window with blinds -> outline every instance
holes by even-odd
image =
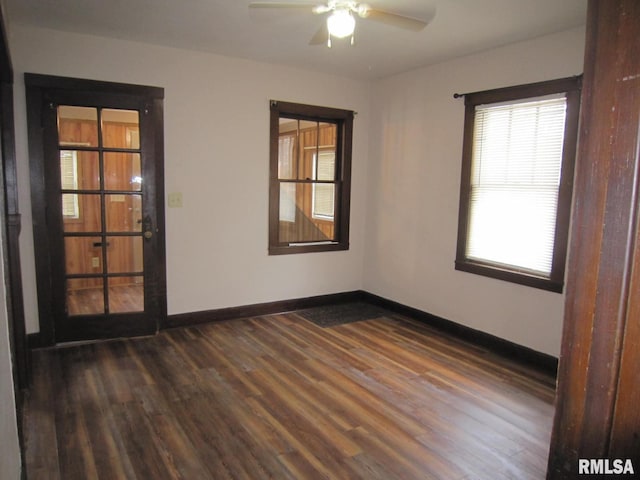
[[[461,189],[461,211],[456,268],[552,290],[561,290],[563,280],[571,180],[577,128],[576,102],[578,98],[575,89],[566,89],[568,85],[562,81],[563,90],[539,95],[513,98],[513,89],[522,88],[524,94],[541,91],[541,88],[512,87],[506,90],[510,99],[500,101],[500,90],[469,95],[467,102],[467,120]],[[474,103],[474,95],[480,97]]]
[[[470,258],[518,267],[547,277],[551,275],[557,205],[560,182],[566,103],[564,94],[561,98],[541,99],[496,105],[476,106],[471,180],[469,228],[466,255]]]
[[[78,190],[78,176],[77,151],[62,150],[60,153],[61,187],[64,190]],[[79,219],[79,203],[77,194],[62,194],[62,206],[63,218],[70,219]]]
[[[333,183],[314,183],[312,197],[312,217],[318,219],[333,220],[334,216],[335,194],[335,187]],[[335,151],[329,152],[321,152],[313,155],[313,164],[314,180],[332,182],[334,181],[335,163]]]

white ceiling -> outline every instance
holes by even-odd
[[[418,18],[428,19],[435,6],[435,17],[425,29],[417,33],[363,19],[357,19],[355,46],[349,46],[347,41],[335,41],[331,50],[325,46],[311,46],[307,43],[321,25],[325,17],[312,14],[310,9],[248,9],[249,0],[5,0],[9,24],[17,23],[209,52],[328,72],[359,79],[379,78],[456,57],[584,25],[587,0],[368,0],[368,4],[375,8]]]

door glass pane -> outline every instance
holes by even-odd
[[[101,237],[66,237],[64,241],[65,245],[65,262],[67,274],[98,274],[102,273],[102,260]]]
[[[103,147],[113,148],[140,149],[139,130],[139,118],[138,111],[111,109],[102,109],[102,125]]]
[[[86,107],[66,106],[62,105],[58,107],[58,130],[59,144],[65,146],[71,145],[78,146],[86,146],[93,147],[98,146],[97,108]]]
[[[324,203],[320,205],[318,201],[330,196],[334,188],[333,184],[290,183],[282,182],[280,186],[280,207],[279,230],[279,242],[284,243],[333,241],[335,237],[334,218],[325,214],[333,212],[333,204]],[[327,185],[329,189],[316,190],[320,185]],[[317,210],[314,215],[314,205]]]
[[[108,279],[109,283],[109,309],[110,313],[138,312],[144,310],[144,285],[142,276],[130,276],[126,277],[113,277]]]
[[[99,156],[98,152],[86,151],[77,151],[76,153],[78,161],[77,160],[78,172],[78,189],[83,190],[98,190],[100,187],[100,177]]]
[[[62,194],[63,221],[63,230],[66,232],[101,232],[101,218],[100,195],[96,194]]]
[[[67,312],[69,316],[78,315],[100,314],[104,313],[104,305],[103,282],[102,278],[83,278],[79,279],[67,279],[66,284],[66,288]]]
[[[80,217],[79,200],[77,194],[63,194],[62,197],[62,208],[63,220],[65,224],[70,223],[77,221]]]
[[[142,179],[141,174],[141,158],[139,153],[104,152],[104,162],[105,190],[125,190],[140,191]]]
[[[60,157],[61,183],[61,188],[65,190],[96,190],[100,188],[100,180],[99,157],[98,152],[66,150],[60,150]]]
[[[142,196],[138,194],[109,194],[105,196],[105,204],[107,232],[140,232],[142,228],[141,205],[141,200]]]
[[[111,236],[106,238],[108,243],[107,254],[107,269],[108,273],[116,273],[139,272],[143,272],[143,244],[141,236],[129,237],[131,236]]]

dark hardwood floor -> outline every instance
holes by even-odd
[[[113,341],[39,351],[34,354],[34,385],[26,401],[25,426],[28,479],[297,479],[519,479],[544,479],[553,411],[554,379],[438,333],[421,323],[395,315],[323,329],[294,313],[244,319],[164,331],[155,337]]]

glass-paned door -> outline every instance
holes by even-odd
[[[26,74],[25,81],[27,96],[31,161],[31,182],[40,326],[40,335],[49,343],[155,334],[166,315],[166,297],[163,190],[163,92],[162,88]]]
[[[60,188],[63,228],[65,267],[64,275],[66,315],[71,316],[139,312],[144,311],[144,236],[154,232],[143,231],[144,222],[142,205],[145,201],[142,183],[139,112],[135,110],[59,105],[57,109],[58,144],[61,182]]]

